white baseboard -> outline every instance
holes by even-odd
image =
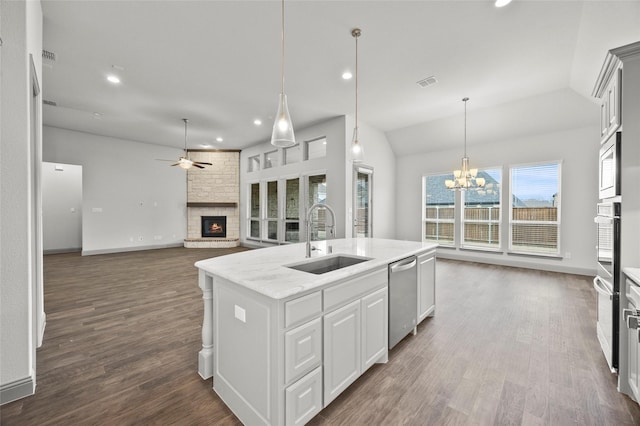
[[[32,377],[26,377],[9,383],[0,385],[0,405],[2,405],[35,394],[35,383]]]
[[[179,247],[184,247],[183,241],[178,243],[167,244],[161,245],[150,245],[146,246],[126,247],[106,249],[90,250],[82,250],[82,256],[93,255],[106,254],[126,252],[150,250],[159,249]]]
[[[70,253],[77,252],[81,252],[83,248],[80,247],[76,248],[72,248],[52,249],[47,249],[43,250],[43,254],[45,255],[56,254]]]
[[[38,329],[39,332],[37,342],[37,348],[39,348],[42,346],[44,334],[45,333],[46,321],[46,313],[42,312],[42,314],[39,319],[39,324],[40,322]]]
[[[556,265],[550,262],[538,263],[520,260],[517,256],[511,257],[500,256],[490,257],[480,256],[474,255],[472,251],[466,252],[461,252],[456,250],[438,249],[436,258],[457,260],[504,266],[530,269],[589,276],[596,276],[596,269],[585,268],[565,265],[559,259]]]

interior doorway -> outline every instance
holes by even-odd
[[[354,166],[353,177],[354,175],[353,193],[353,198],[354,202],[353,211],[353,237],[373,237],[372,221],[373,181],[373,168],[369,166],[358,165]]]
[[[42,162],[42,192],[43,248],[44,254],[49,254],[69,252],[80,252],[82,248],[82,205],[83,201],[82,188],[82,178],[83,168],[79,165],[46,162]]]

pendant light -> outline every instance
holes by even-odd
[[[461,190],[482,188],[485,184],[485,179],[477,176],[478,169],[469,169],[469,159],[466,152],[467,118],[467,102],[470,98],[466,97],[462,99],[465,105],[464,114],[464,155],[462,159],[462,168],[459,170],[453,170],[454,180],[447,179],[445,182],[446,188],[453,190]]]
[[[285,44],[284,46],[285,36],[285,25],[284,4],[284,0],[282,0],[281,7],[282,14],[281,41],[281,92],[279,96],[278,109],[276,115],[271,138],[271,144],[277,147],[289,147],[295,145],[295,139],[294,132],[288,108],[287,99],[284,88]]]
[[[364,161],[364,154],[362,145],[359,140],[358,117],[358,39],[361,35],[361,29],[355,27],[350,34],[355,38],[355,112],[355,124],[351,148],[351,158],[354,163],[358,163]]]

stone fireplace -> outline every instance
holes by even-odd
[[[184,246],[190,248],[220,248],[237,247],[239,243],[240,226],[239,217],[239,180],[240,156],[238,150],[189,150],[189,155],[192,160],[212,163],[212,166],[207,166],[203,169],[188,169],[187,174],[187,237],[184,241]]]

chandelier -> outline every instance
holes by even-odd
[[[461,169],[455,170],[453,172],[454,180],[447,179],[445,182],[446,188],[452,190],[461,190],[482,188],[485,184],[485,179],[477,176],[478,168],[469,168],[469,159],[466,152],[467,118],[467,110],[466,106],[469,99],[470,98],[466,97],[462,99],[465,105],[464,116],[464,155],[462,159],[462,165]]]

